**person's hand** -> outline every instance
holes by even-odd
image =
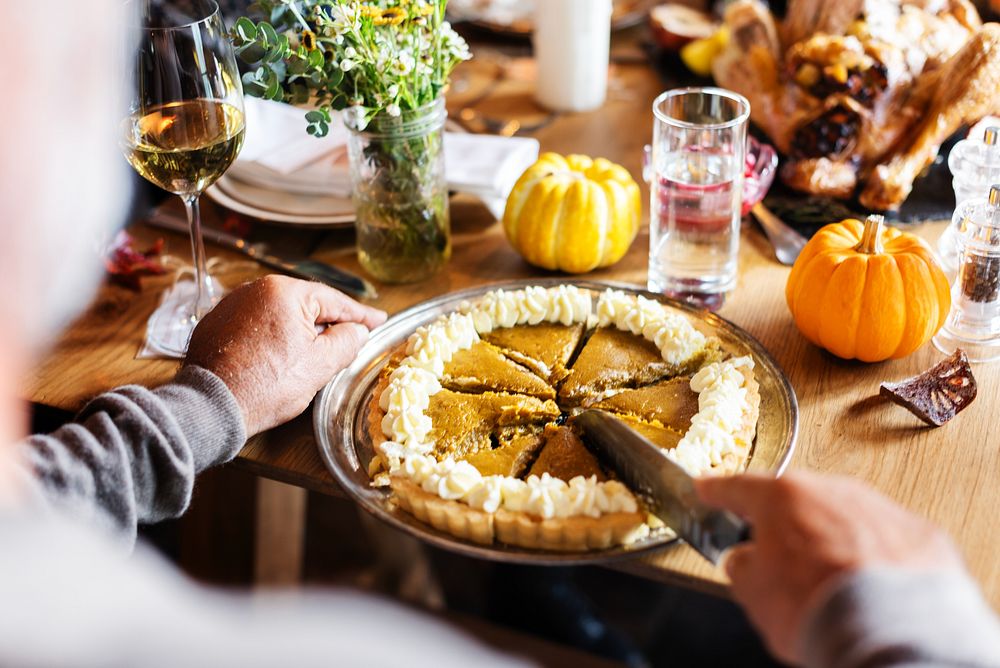
[[[919,571],[964,568],[960,556],[946,535],[928,521],[909,512],[862,483],[853,479],[797,472],[778,479],[752,475],[723,478],[703,478],[695,482],[700,496],[708,504],[730,510],[746,518],[752,525],[753,541],[732,548],[724,565],[732,581],[732,593],[778,658],[795,664],[801,659],[799,643],[803,622],[837,578],[866,568],[882,566]]]
[[[218,375],[233,393],[242,411],[247,435],[252,435],[286,422],[304,411],[317,392],[340,370],[349,365],[367,339],[369,330],[385,321],[385,313],[357,302],[326,285],[271,275],[238,288],[228,295],[198,324],[191,339],[185,363],[198,365]]]

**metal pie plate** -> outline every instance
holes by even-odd
[[[656,294],[624,285],[556,279],[539,279],[487,285],[444,295],[403,311],[372,332],[370,339],[353,363],[334,378],[321,392],[314,407],[314,428],[322,459],[340,486],[368,512],[395,527],[435,546],[473,557],[506,562],[543,565],[597,563],[642,554],[665,546],[676,540],[670,535],[654,535],[629,545],[600,550],[568,553],[526,549],[499,543],[481,545],[461,540],[431,527],[396,506],[388,488],[372,488],[367,472],[368,464],[374,455],[374,446],[368,433],[367,411],[377,377],[392,351],[400,345],[420,326],[430,323],[442,314],[455,311],[463,301],[471,301],[495,289],[515,290],[534,285],[549,287],[561,284],[572,284],[592,291],[595,297],[609,287],[655,299],[687,316],[698,329],[719,338],[726,350],[736,355],[751,354],[756,364],[755,375],[760,387],[761,402],[757,431],[747,470],[780,475],[791,457],[798,431],[798,407],[795,394],[785,374],[764,347],[746,331],[718,316]]]

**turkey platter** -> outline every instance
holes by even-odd
[[[848,198],[857,194],[862,205],[873,210],[896,210],[908,196],[915,179],[934,160],[943,141],[960,128],[1000,110],[1000,23],[983,23],[973,5],[964,0],[790,0],[785,18],[779,22],[762,1],[738,0],[728,6],[724,17],[731,37],[723,53],[713,62],[713,74],[718,84],[743,94],[751,102],[753,120],[788,158],[781,171],[783,181],[792,188],[812,194]]]

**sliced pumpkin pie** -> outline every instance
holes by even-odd
[[[466,457],[465,460],[471,464],[484,476],[497,475],[520,478],[525,475],[529,466],[545,443],[541,428],[536,429],[529,427],[509,436],[499,436],[494,443],[496,447],[479,451]]]
[[[654,343],[640,336],[612,327],[601,327],[596,329],[581,351],[568,376],[560,388],[559,399],[567,405],[577,406],[600,399],[622,389],[640,387],[696,370],[706,363],[721,358],[721,353],[716,340],[708,340],[703,348],[682,364],[674,364],[664,361],[660,351]]]
[[[556,395],[554,388],[537,375],[507,357],[496,346],[484,341],[478,341],[469,348],[457,351],[452,358],[445,366],[441,382],[447,388],[467,392],[482,392],[491,391],[524,394],[544,399],[554,399]]]
[[[542,323],[534,325],[526,325],[497,329],[482,335],[484,339],[501,349],[512,360],[527,367],[543,378],[554,384],[565,378],[569,372],[567,367],[572,356],[576,350],[585,331],[583,322],[567,326],[557,323]]]
[[[594,303],[593,292],[566,285],[510,291],[497,290],[415,331],[390,359],[376,382],[369,408],[369,430],[376,455],[369,469],[377,485],[389,485],[400,508],[435,528],[462,539],[488,544],[497,541],[530,549],[561,550],[601,549],[633,541],[651,531],[640,500],[610,472],[606,473],[564,416],[582,406],[596,406],[619,415],[641,434],[670,452],[675,461],[699,474],[740,471],[750,452],[760,401],[750,356],[721,361],[720,341],[697,333],[684,317],[641,297],[609,289]],[[585,331],[594,320],[602,324],[584,342]],[[695,428],[709,420],[722,430]]]
[[[433,427],[429,435],[435,446],[435,452],[438,458],[450,455],[460,458],[492,448],[491,438],[500,428],[544,423],[558,417],[560,413],[558,406],[551,400],[545,401],[529,396],[509,393],[485,392],[473,394],[443,389],[430,397],[426,414],[431,420]]]
[[[559,398],[571,405],[578,405],[589,399],[600,397],[609,391],[651,383],[670,375],[676,368],[672,365],[664,362],[655,344],[639,336],[611,327],[597,328],[583,347],[568,376],[560,388]]]
[[[626,416],[620,416],[626,424],[651,442],[663,449],[669,450],[675,448],[683,437],[683,433],[657,422],[649,422]]]
[[[690,389],[690,376],[682,376],[634,389],[627,389],[593,403],[590,407],[602,409],[624,416],[630,416],[644,421],[658,423],[684,434],[690,426],[691,419],[699,410],[698,394]]]
[[[547,425],[544,431],[545,444],[530,470],[529,475],[541,476],[545,473],[567,482],[578,476],[589,478],[594,475],[599,482],[607,479],[596,458],[586,447],[578,435],[568,426]]]

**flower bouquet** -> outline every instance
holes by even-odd
[[[305,131],[317,137],[327,135],[334,111],[341,111],[351,134],[349,145],[360,262],[373,276],[389,283],[423,280],[441,268],[450,255],[450,226],[443,158],[444,93],[454,66],[471,57],[467,44],[444,19],[447,0],[268,0],[257,0],[250,10],[269,19],[258,23],[244,16],[235,23],[230,34],[239,57],[253,68],[243,76],[244,89],[250,95],[307,106]]]

